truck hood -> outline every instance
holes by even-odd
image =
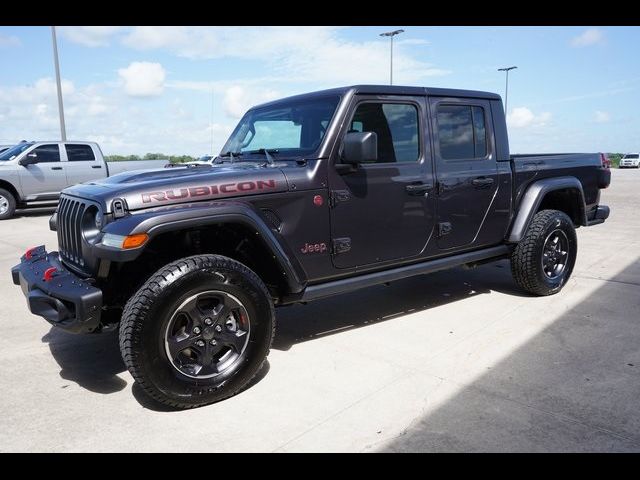
[[[64,194],[71,195],[92,200],[100,203],[106,213],[110,213],[112,201],[116,199],[124,199],[129,210],[136,210],[146,208],[197,201],[286,191],[288,187],[286,178],[279,166],[265,166],[255,163],[238,163],[206,166],[165,168],[124,172],[104,179],[77,185],[63,190]]]

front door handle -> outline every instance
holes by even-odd
[[[51,167],[52,170],[62,170],[62,167]]]
[[[425,184],[410,184],[405,187],[405,190],[411,195],[420,195],[429,191],[432,187],[431,185]]]
[[[103,168],[99,165],[92,165],[92,168],[97,169]]]
[[[487,188],[491,186],[494,182],[493,178],[481,177],[479,177],[472,180],[472,185],[478,188]]]

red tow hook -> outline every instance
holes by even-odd
[[[33,252],[38,248],[36,247],[31,247],[33,248],[29,248],[25,253],[25,259],[29,260],[30,259],[32,258],[33,254]]]
[[[44,271],[43,277],[43,281],[50,281],[53,277],[56,271],[57,271],[56,267],[50,267]]]

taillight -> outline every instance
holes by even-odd
[[[610,168],[611,164],[611,162],[604,153],[600,153],[601,163],[602,167],[607,169]]]

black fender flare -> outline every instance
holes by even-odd
[[[586,210],[583,188],[579,180],[575,177],[565,176],[567,177],[560,177],[543,179],[536,181],[529,186],[520,201],[519,208],[507,237],[507,242],[512,243],[517,243],[523,238],[530,223],[546,194],[553,191],[567,189],[575,189],[578,193],[580,201],[580,210],[579,215],[580,221],[580,225],[587,225]]]
[[[306,286],[307,281],[305,273],[298,261],[282,237],[268,226],[252,205],[242,202],[224,201],[207,202],[169,206],[129,215],[106,225],[102,232],[123,236],[146,233],[150,240],[163,233],[194,227],[225,223],[241,224],[250,228],[258,235],[277,262],[282,270],[289,292],[294,293],[301,292]],[[140,247],[126,250],[110,247],[97,243],[92,247],[95,255],[99,258],[119,262],[128,262],[136,259],[144,250],[149,241]]]

